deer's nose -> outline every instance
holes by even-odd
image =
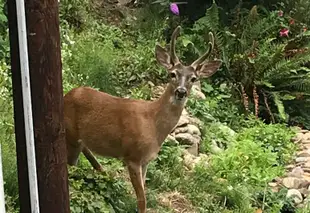
[[[187,89],[183,87],[180,87],[176,89],[175,94],[178,98],[183,98],[187,96]]]

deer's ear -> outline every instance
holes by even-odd
[[[155,54],[157,62],[161,65],[167,69],[169,69],[173,66],[171,62],[171,58],[169,53],[162,47],[160,45],[156,45],[155,50]]]
[[[208,61],[204,63],[199,66],[198,65],[197,71],[200,78],[208,78],[214,74],[219,68],[220,67],[222,62],[219,60],[214,60],[212,61]]]

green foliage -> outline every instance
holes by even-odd
[[[90,24],[92,20],[89,12],[91,8],[91,1],[79,0],[61,0],[60,3],[59,7],[60,13],[60,19],[62,23],[67,24],[75,29],[77,29],[81,30],[86,28]]]
[[[116,175],[121,171],[121,167],[117,163],[109,162],[108,167],[104,168],[111,169],[104,173],[99,173],[91,169],[90,165],[86,165],[85,158],[82,158],[83,162],[80,163],[79,167],[73,167],[69,168],[70,199],[70,206],[71,212],[75,213],[110,212],[129,212],[135,210],[135,202],[134,197],[129,195],[129,187],[128,182],[125,182],[124,178],[117,178]]]
[[[247,139],[259,144],[277,155],[277,160],[279,164],[284,165],[290,161],[292,155],[296,150],[296,146],[291,142],[291,138],[297,133],[293,130],[295,129],[287,128],[286,126],[279,124],[271,125],[267,125],[262,123],[255,127],[246,129],[239,135],[238,140],[243,140]]]
[[[211,161],[212,163],[212,167],[217,175],[222,178],[228,179],[230,181],[234,184],[239,184],[248,183],[254,186],[264,186],[266,183],[282,173],[281,169],[278,165],[277,158],[277,153],[272,153],[272,149],[265,149],[261,146],[264,144],[257,143],[249,139],[244,139],[231,144],[228,149],[223,152],[217,156],[214,156]]]
[[[181,157],[182,153],[182,149],[178,146],[169,146],[164,144],[160,152],[158,157],[155,161],[151,162],[148,167],[147,180],[148,187],[149,187],[155,190],[166,190],[168,191],[176,189],[182,182],[184,179],[185,170],[183,166]]]
[[[215,3],[206,11],[206,16],[198,20],[191,31],[203,37],[210,30],[215,34],[216,48],[216,55],[224,61],[223,72],[226,81],[233,83],[235,90],[240,91],[241,84],[245,89],[245,94],[249,97],[249,101],[258,101],[261,105],[261,109],[268,110],[269,106],[277,119],[286,121],[287,117],[285,110],[288,105],[293,103],[300,95],[308,96],[308,92],[310,87],[310,79],[309,70],[305,65],[310,59],[310,54],[307,48],[309,45],[309,33],[305,30],[305,25],[296,18],[295,23],[291,24],[291,21],[297,13],[290,16],[284,13],[284,16],[279,16],[277,11],[266,12],[258,7],[254,6],[249,12],[245,13],[241,10],[236,13],[232,26],[224,26],[219,18],[219,10]],[[279,36],[280,30],[285,28],[289,29],[289,38]],[[204,39],[195,35],[192,39],[203,43]],[[252,92],[257,92],[259,97],[254,97]]]

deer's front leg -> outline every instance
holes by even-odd
[[[146,213],[146,198],[144,190],[144,186],[142,172],[142,166],[138,164],[133,162],[128,162],[127,165],[131,181],[135,191],[137,198],[138,213]]]
[[[146,187],[145,186],[146,177],[147,169],[148,164],[144,164],[143,166],[142,164],[142,175],[143,181],[144,191]]]

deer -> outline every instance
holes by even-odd
[[[207,60],[213,49],[214,45],[214,36],[210,31],[207,51],[189,66],[182,64],[176,54],[175,47],[177,38],[180,34],[181,27],[177,26],[173,32],[171,38],[169,51],[158,44],[155,45],[155,57],[158,64],[162,66],[167,70],[169,77],[169,81],[163,93],[158,99],[151,101],[136,99],[117,97],[94,89],[90,87],[78,87],[71,90],[64,96],[64,117],[66,146],[67,148],[67,164],[71,166],[76,166],[78,161],[79,155],[82,152],[95,170],[104,171],[101,165],[97,160],[95,155],[116,158],[122,161],[127,168],[132,186],[135,192],[137,203],[137,209],[139,213],[146,213],[147,208],[147,204],[145,192],[145,182],[148,163],[156,158],[165,139],[177,124],[179,120],[193,84],[201,78],[207,78],[213,75],[219,68],[221,64],[221,60]]]

